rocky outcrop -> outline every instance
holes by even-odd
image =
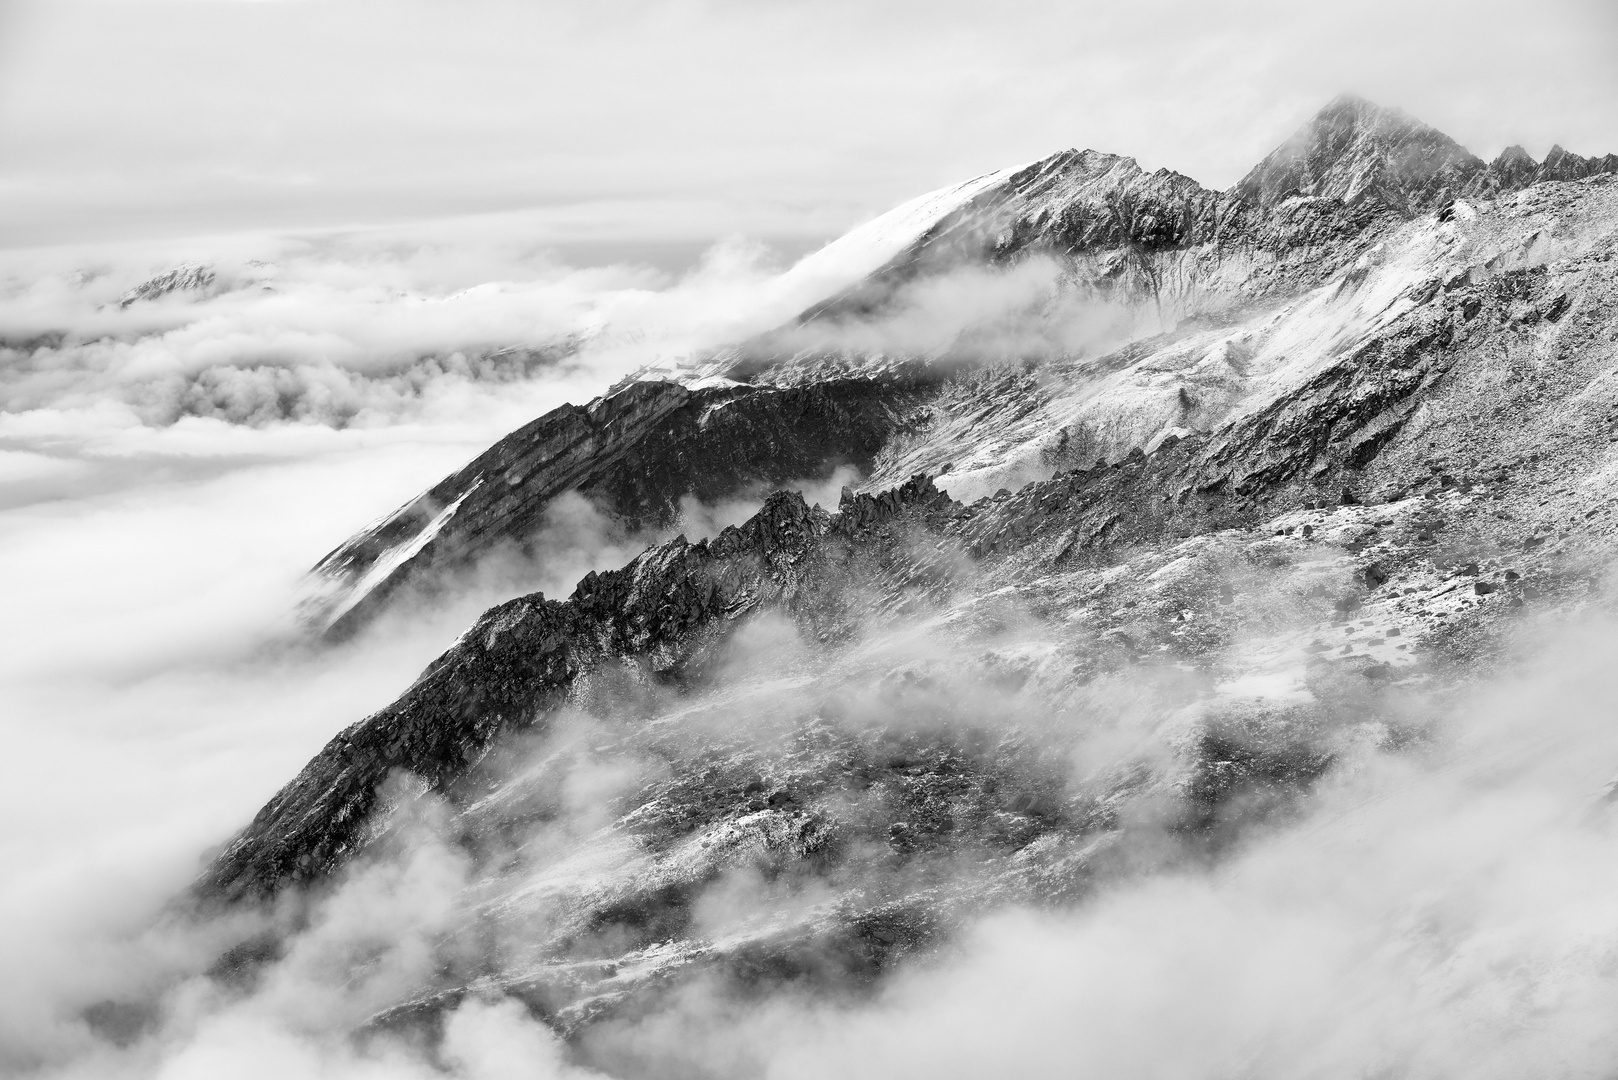
[[[478,557],[500,545],[522,546],[537,528],[552,498],[576,490],[632,528],[675,526],[683,498],[714,502],[790,482],[828,478],[842,464],[867,471],[878,449],[907,422],[926,389],[926,380],[891,378],[881,382],[855,378],[787,388],[728,385],[692,390],[673,382],[631,382],[586,407],[564,406],[520,429],[404,507],[326,556],[313,571],[322,593],[309,614],[331,639],[351,635],[402,589],[433,587],[435,579],[469,567]]]
[[[841,575],[857,546],[846,542],[903,513],[949,513],[949,503],[928,481],[920,479],[881,498],[853,498],[838,519],[807,506],[797,494],[775,494],[749,522],[693,546],[681,538],[644,554],[622,570],[586,576],[566,602],[550,601],[539,594],[518,598],[489,611],[390,708],[355,725],[334,739],[298,778],[281,791],[216,862],[203,889],[218,895],[269,894],[295,882],[322,877],[362,848],[382,783],[395,770],[405,770],[435,790],[448,790],[504,735],[534,726],[565,701],[584,702],[593,691],[589,678],[611,660],[639,665],[650,679],[689,678],[712,632],[772,604],[797,613],[822,636],[835,634],[859,585]]]

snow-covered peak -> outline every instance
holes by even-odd
[[[844,290],[899,256],[942,219],[985,192],[1039,162],[1034,162],[982,175],[921,195],[854,229],[802,259],[784,275],[784,282],[794,290],[819,300]]]

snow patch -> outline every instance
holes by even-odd
[[[1304,703],[1314,700],[1314,696],[1305,684],[1305,672],[1298,667],[1280,671],[1251,673],[1217,685],[1215,690],[1218,695],[1229,698],[1253,699],[1291,703]]]
[[[783,288],[816,294],[815,299],[825,299],[854,284],[894,259],[937,222],[986,190],[998,185],[1033,162],[985,174],[917,197],[856,228],[800,260],[782,278]]]
[[[333,624],[356,605],[373,589],[416,555],[436,536],[454,515],[463,501],[483,483],[481,476],[454,501],[437,514],[419,533],[377,558],[341,602],[331,609],[327,619],[327,625]]]

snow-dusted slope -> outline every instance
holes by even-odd
[[[939,484],[966,501],[1101,460],[1116,461],[1137,447],[1152,449],[1163,439],[1235,425],[1296,393],[1331,369],[1431,321],[1457,290],[1618,243],[1618,185],[1602,183],[1575,188],[1541,189],[1495,203],[1459,204],[1443,218],[1431,214],[1399,228],[1332,279],[1282,304],[1266,306],[1231,324],[1171,333],[1092,360],[1063,360],[1031,371],[1015,368],[961,382],[938,399],[927,426],[891,445],[871,483],[880,488],[918,472],[941,473]]]
[[[782,287],[795,295],[804,295],[807,305],[852,286],[905,252],[946,216],[959,210],[986,191],[993,190],[1027,166],[1021,166],[988,173],[917,197],[856,228],[800,260],[783,275]]]
[[[1375,155],[1403,153],[1384,116],[1354,109],[1337,157],[1338,118],[1326,117],[1308,175],[1341,191],[1236,197],[1107,154],[1068,153],[916,203],[847,247],[847,266],[886,257],[879,270],[790,328],[797,335],[914,314],[914,288],[952,280],[962,303],[1038,265],[1059,270],[1041,297],[1149,308],[1159,325],[1113,348],[845,357],[841,368],[806,355],[758,356],[703,385],[641,379],[528,424],[318,567],[352,596],[335,630],[355,631],[405,584],[431,588],[501,544],[518,551],[552,499],[573,491],[625,524],[674,524],[687,501],[760,494],[796,478],[858,475],[832,508],[777,489],[748,520],[709,539],[670,538],[616,570],[587,574],[564,600],[527,591],[490,610],[393,703],[339,734],[223,849],[197,893],[224,906],[265,897],[296,913],[356,867],[385,866],[421,849],[453,852],[457,870],[418,975],[389,987],[369,1028],[431,1042],[462,1003],[504,999],[570,1040],[579,1063],[617,1075],[666,1075],[666,1049],[630,1068],[602,1035],[646,1022],[685,1039],[696,1016],[723,1025],[775,991],[845,1001],[948,944],[987,910],[1088,904],[1164,870],[1189,880],[1292,828],[1324,777],[1333,787],[1384,761],[1397,788],[1460,743],[1434,724],[1446,695],[1496,667],[1517,619],[1588,605],[1618,550],[1618,177],[1596,175],[1418,207],[1438,190]],[[278,962],[258,938],[233,951],[233,986]],[[1586,822],[1612,802],[1591,789],[1555,811]],[[375,962],[369,953],[333,962],[344,978]],[[1480,726],[1468,692],[1455,734]]]
[[[1393,110],[1341,98],[1280,148],[1232,193],[1214,192],[1171,170],[1145,171],[1130,157],[1070,150],[930,193],[860,227],[794,266],[782,288],[817,301],[787,327],[678,368],[649,374],[586,410],[565,410],[531,424],[419,498],[386,525],[349,540],[318,567],[325,617],[353,625],[381,606],[400,582],[465,567],[497,543],[525,545],[550,499],[570,488],[586,492],[629,527],[676,527],[685,497],[723,499],[851,466],[865,473],[861,486],[874,491],[925,470],[956,497],[970,499],[1157,445],[1172,435],[1211,433],[1265,413],[1359,354],[1431,321],[1460,274],[1482,281],[1512,244],[1491,235],[1554,227],[1509,192],[1407,215],[1467,180],[1449,166],[1476,161],[1447,138]],[[1577,204],[1595,215],[1606,197],[1597,177],[1583,182]],[[1537,176],[1521,163],[1498,187]]]

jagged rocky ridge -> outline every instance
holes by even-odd
[[[840,464],[868,471],[878,451],[905,423],[918,393],[893,380],[835,379],[812,386],[779,388],[731,385],[693,390],[674,382],[634,382],[585,408],[565,405],[513,434],[363,536],[328,555],[315,570],[321,576],[362,578],[326,615],[328,636],[343,637],[381,606],[409,578],[398,570],[431,573],[437,559],[455,566],[537,530],[550,500],[568,491],[579,491],[618,517],[642,525],[672,525],[685,497],[717,502],[751,483],[776,486],[795,479],[829,477]]]
[[[341,637],[383,609],[399,588],[427,587],[500,545],[524,547],[549,499],[571,487],[586,492],[632,528],[670,526],[683,496],[717,500],[795,480],[823,479],[842,463],[860,467],[867,491],[893,485],[917,471],[953,475],[943,483],[966,499],[1103,457],[1114,460],[1171,432],[1211,431],[1245,409],[1265,407],[1339,360],[1345,350],[1374,347],[1386,328],[1439,277],[1444,293],[1502,269],[1552,260],[1550,233],[1573,231],[1500,197],[1535,178],[1461,168],[1470,158],[1444,136],[1401,115],[1348,97],[1333,104],[1229,193],[1213,193],[1167,170],[1145,175],[1131,160],[1087,151],[1060,154],[986,185],[924,229],[904,251],[848,291],[805,313],[802,322],[704,363],[677,387],[635,383],[584,409],[570,405],[536,421],[320,562],[312,617]],[[909,284],[934,279],[961,265],[992,266],[1034,258],[1061,259],[1060,293],[1106,299],[1110,311],[1151,311],[1146,332],[1103,354],[1037,354],[1038,372],[982,374],[982,358],[827,354],[812,335],[848,319],[875,319]],[[1446,221],[1409,220],[1422,205]],[[987,357],[1014,363],[1031,357],[1013,351]],[[1300,176],[1308,179],[1306,194],[1292,194]]]
[[[342,733],[221,853],[198,887],[215,902],[314,892],[408,839],[414,806],[442,806],[436,830],[474,860],[466,921],[480,943],[375,1021],[380,1028],[425,1024],[470,991],[513,994],[590,1052],[592,1029],[663,1005],[695,978],[729,987],[862,985],[987,904],[1072,902],[1114,875],[1217,854],[1255,822],[1282,816],[1339,759],[1419,742],[1435,697],[1496,651],[1519,616],[1595,596],[1614,540],[1609,474],[1618,417],[1614,247],[1618,247],[1618,184],[1611,175],[1523,183],[1523,170],[1479,171],[1403,117],[1340,101],[1228,196],[1093,153],[1021,171],[947,214],[869,282],[807,313],[804,325],[879,311],[898,294],[882,281],[1060,248],[1080,289],[1105,290],[1109,266],[1176,268],[1179,294],[1208,309],[1104,355],[824,364],[811,352],[761,364],[758,342],[726,359],[728,376],[631,383],[599,402],[540,418],[320,564],[340,589],[325,614],[334,633],[351,633],[392,598],[533,529],[549,499],[576,489],[624,520],[674,525],[681,497],[709,498],[855,465],[864,478],[833,513],[775,493],[748,523],[694,544],[681,537],[581,584],[566,601],[521,596],[488,612],[394,704]],[[573,830],[561,794],[580,762],[604,758],[630,769],[597,832]],[[743,869],[790,902],[752,918],[714,924],[703,897]],[[1154,209],[1101,220],[1104,193],[1148,188],[1184,211],[1164,232]],[[1065,209],[1032,219],[1027,209],[1046,196]]]

